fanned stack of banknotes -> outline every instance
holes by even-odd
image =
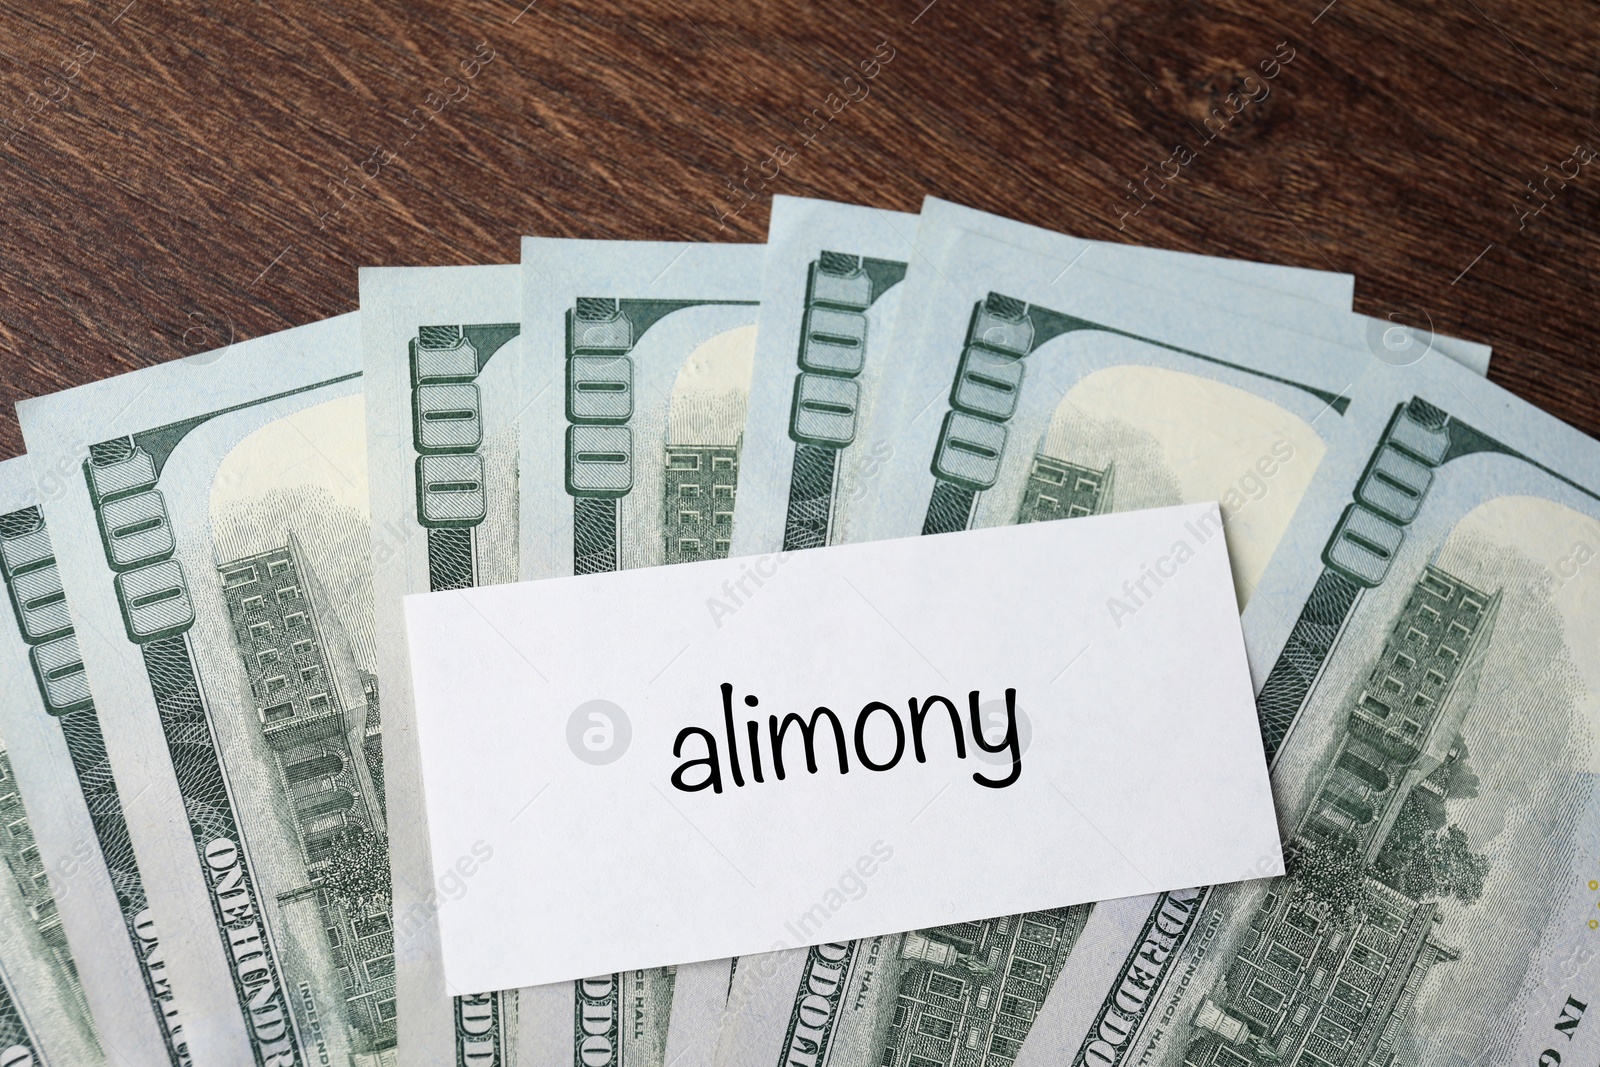
[[[778,196],[766,245],[525,238],[521,265],[362,269],[359,311],[18,405],[29,456],[0,464],[0,558],[10,606],[0,611],[0,1065],[455,1065],[459,1067],[932,1067],[1031,1064],[1219,1067],[1594,1062],[1600,914],[1600,746],[1600,444],[1485,381],[1489,348],[1353,314],[1351,276],[1081,240],[930,198],[919,215]],[[493,843],[436,867],[425,822],[401,598],[421,592],[1205,501],[1220,501],[1291,875],[517,990],[449,989],[439,962],[437,914],[470,894]],[[849,871],[782,935],[790,945],[826,942],[830,917],[869,889]],[[1122,589],[1132,613],[1159,587],[1143,575]],[[737,612],[753,589],[729,587],[717,610]]]

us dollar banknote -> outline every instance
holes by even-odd
[[[522,252],[525,365],[520,426],[520,568],[523,579],[590,573],[728,556],[756,339],[765,246],[524,238]],[[529,994],[530,1061],[577,1066],[663,1063],[673,1001],[673,968],[602,975]],[[617,736],[610,723],[599,723],[587,736],[603,747]]]
[[[912,1063],[1010,1063],[1027,1034],[1030,1013],[1052,986],[1082,933],[1092,906],[1044,911],[742,958],[717,1046],[716,1063],[794,1065]],[[829,915],[825,902],[799,920],[796,928],[806,933],[821,932]]]
[[[519,266],[490,266],[362,269],[360,288],[378,674],[384,697],[386,786],[394,896],[398,1039],[407,1062],[477,1067],[508,1067],[519,1062],[518,991],[483,993],[448,989],[440,961],[436,914],[471,892],[471,877],[481,863],[493,862],[493,841],[482,842],[476,854],[450,858],[442,870],[435,870],[425,818],[402,602],[407,594],[491,584],[517,579],[517,421],[522,354]]]
[[[396,1059],[396,1003],[380,703],[371,586],[371,549],[358,316],[346,315],[18,405],[24,436],[34,446],[36,471],[70,470],[59,492],[40,501],[76,629],[79,650],[121,792],[139,798],[125,813],[196,1061],[282,1067],[304,1064],[383,1064]]]
[[[1600,705],[1595,649],[1600,635],[1600,445],[1445,361],[1368,374],[1342,437],[1324,461],[1244,617],[1260,718],[1286,842],[1287,877],[1187,893],[1180,915],[1142,923],[1149,949],[1127,953],[1100,983],[1059,989],[1018,1063],[1229,1065],[1583,1063],[1600,1056],[1600,1030],[1587,1015],[1599,985],[1600,836],[1593,757]]]
[[[733,555],[745,555],[817,547],[829,543],[841,469],[883,462],[884,443],[866,441],[857,431],[881,389],[894,385],[889,346],[918,221],[918,216],[847,204],[774,196],[755,353],[743,463],[745,485],[734,522]]]
[[[1220,500],[1224,527],[1201,534],[1227,537],[1241,601],[1247,599],[1354,400],[1350,389],[1375,356],[1115,279],[964,231],[953,237],[954,254],[903,297],[894,348],[900,380],[875,408],[866,433],[893,443],[895,459],[847,489],[837,537],[855,541],[1063,518],[1201,500]],[[717,1054],[721,1064],[1012,1063],[1052,989],[1073,988],[1127,955],[1139,930],[1114,907],[1098,905],[835,945],[792,950],[741,962]],[[1139,575],[1128,608],[1135,612],[1159,586]],[[820,914],[799,931],[809,940],[827,928]]]
[[[524,238],[523,314],[529,343],[544,348],[539,372],[524,380],[522,574],[524,579],[595,572],[728,556],[754,357],[765,246]]]
[[[0,463],[0,577],[5,584],[9,606],[0,613],[0,826],[0,847],[11,878],[0,875],[0,973],[1,1063],[101,1063],[96,1028],[121,1063],[188,1065],[193,1061],[165,961],[166,953],[131,844],[122,794],[111,771],[97,709],[86,684],[71,617],[27,457]]]
[[[1242,601],[1253,587],[1353,400],[1352,386],[1377,359],[1368,353],[1077,267],[1063,274],[1058,262],[968,231],[954,231],[943,254],[943,268],[931,270],[909,297],[894,346],[906,364],[904,385],[877,407],[868,433],[889,440],[905,459],[860,482],[839,523],[845,541],[871,540],[1206,500],[1219,500]]]
[[[1436,333],[1426,312],[1399,310],[1376,316],[1350,313],[1353,276],[1187,253],[1086,240],[930,197],[924,202],[909,286],[917,288],[921,271],[938,272],[964,230],[1031,252],[1060,260],[1064,271],[1083,267],[1143,287],[1154,289],[1367,352],[1394,365],[1410,365],[1435,352],[1444,355],[1486,376],[1492,349],[1488,345]]]
[[[1092,267],[1145,285],[1292,327],[1314,306],[1313,320],[1346,321],[1353,279],[1347,275],[1089,241],[1034,227],[929,197],[921,217],[848,204],[775,196],[773,204],[743,466],[747,486],[735,516],[733,550],[736,556],[814,547],[829,543],[847,470],[858,495],[863,481],[895,458],[891,440],[861,436],[881,393],[901,386],[903,365],[888,354],[903,293],[937,278],[948,242],[968,230],[1062,260],[1067,270],[1093,252]]]

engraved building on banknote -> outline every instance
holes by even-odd
[[[0,855],[19,889],[24,903],[36,929],[58,970],[75,977],[76,973],[52,890],[29,824],[4,744],[0,741]]]
[[[664,490],[665,563],[671,563],[725,557],[729,554],[740,445],[667,445]]]
[[[879,1062],[884,1067],[1003,1067],[1013,1062],[1034,1019],[1086,922],[1087,909],[1069,907],[906,933],[900,949],[904,964],[894,1014]]]
[[[371,760],[382,753],[376,676],[357,666],[349,637],[293,535],[287,545],[220,565],[222,586],[251,686],[263,737],[275,754],[279,785],[297,831],[311,886],[344,987],[349,1018],[372,1052],[393,1046],[396,1040],[393,935],[388,911],[386,841],[380,778],[373,775]]]
[[[1251,1067],[1268,1064],[1296,1067],[1386,1067],[1400,1057],[1415,1001],[1435,966],[1455,960],[1459,953],[1436,938],[1442,918],[1437,894],[1418,891],[1415,870],[1434,827],[1442,824],[1445,792],[1463,754],[1458,731],[1472,703],[1501,600],[1430,565],[1412,588],[1366,678],[1355,692],[1342,728],[1329,750],[1324,772],[1286,852],[1298,851],[1319,873],[1292,875],[1274,884],[1242,932],[1225,975],[1201,1002],[1184,1063],[1196,1067]],[[1418,813],[1441,813],[1430,825]]]
[[[1111,509],[1114,465],[1110,464],[1102,471],[1051,457],[1041,452],[1036,455],[1025,486],[1016,522],[1021,523],[1101,514]]]

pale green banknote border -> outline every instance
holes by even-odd
[[[1353,276],[1076,238],[928,196],[925,200],[917,238],[919,258],[935,270],[959,269],[959,262],[945,262],[962,229],[1061,262],[1064,271],[1085,267],[1138,286],[1152,288],[1199,303],[1216,304],[1219,309],[1371,353],[1398,366],[1418,362],[1430,351],[1439,352],[1486,376],[1492,350],[1488,345],[1435,333],[1425,315],[1396,313],[1386,319],[1351,313]]]
[[[547,350],[539,372],[524,378],[522,578],[538,578],[662,562],[662,554],[620,538],[621,509],[633,505],[646,515],[656,504],[635,495],[635,449],[628,443],[614,452],[628,457],[626,470],[597,472],[593,486],[582,457],[598,447],[584,445],[591,432],[600,441],[631,441],[644,416],[671,404],[670,390],[643,376],[669,370],[644,366],[638,352],[668,329],[688,330],[694,338],[756,323],[766,246],[523,238],[523,322],[527,342]],[[574,540],[575,517],[589,511],[599,524],[593,546]],[[607,373],[626,383],[626,392],[600,393],[596,388]],[[578,397],[608,398],[609,409]],[[575,322],[582,327],[581,337],[570,339]]]
[[[479,1067],[511,1067],[521,1061],[517,990],[481,994],[447,989],[439,956],[436,910],[468,894],[477,864],[492,862],[493,844],[486,840],[478,855],[444,857],[436,869],[427,833],[402,602],[407,594],[516,579],[517,521],[516,421],[524,348],[520,335],[520,268],[514,265],[417,268],[364,268],[360,274],[362,340],[372,521],[373,576],[380,677],[384,686],[385,758],[395,897],[399,1045],[404,1062]]]
[[[1240,314],[1290,323],[1274,314],[1257,314],[1252,308],[1282,296],[1290,302],[1279,307],[1314,306],[1349,311],[1353,305],[1355,277],[1351,274],[1081,238],[928,195],[922,202],[920,220],[932,231],[961,228],[1039,255],[1081,264],[1101,272],[1199,300],[1223,299]],[[939,258],[920,234],[918,246],[929,258]],[[1234,286],[1245,287],[1232,299],[1223,295]]]

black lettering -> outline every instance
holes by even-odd
[[[759,729],[757,721],[748,721],[746,725],[749,740],[754,781],[758,783],[764,782],[759,741]],[[743,697],[746,706],[753,709],[759,705],[759,700],[753,693]],[[757,561],[756,569],[760,570],[760,561]]]
[[[1020,749],[1016,719],[1014,688],[1006,688],[1005,699],[1008,723],[1005,738],[997,745],[991,746],[983,737],[979,705],[979,691],[974,690],[969,693],[969,709],[970,721],[975,744],[984,752],[997,753],[1010,749],[1012,757],[1012,768],[1007,777],[1000,780],[990,780],[975,772],[972,777],[980,785],[992,788],[1003,788],[1017,781],[1021,774]]]
[[[923,724],[930,710],[936,702],[943,704],[951,719],[957,758],[966,759],[965,744],[963,730],[958,711],[948,698],[938,695],[934,695],[925,699],[920,707],[916,698],[910,698],[909,707],[914,753],[918,762],[926,762],[923,738]]]
[[[759,729],[757,721],[748,721],[746,724],[751,754],[752,768],[752,775],[755,782],[760,783],[764,782],[759,744]]]
[[[863,766],[872,771],[884,771],[892,768],[900,761],[905,749],[905,732],[904,727],[896,711],[887,704],[874,701],[864,706],[858,717],[854,733],[856,753]],[[865,730],[871,714],[879,710],[888,713],[894,726],[896,741],[893,756],[884,764],[874,763],[868,755],[865,746]]]
[[[855,724],[853,746],[859,762],[870,771],[887,771],[899,765],[906,753],[906,724],[894,705],[873,700],[862,707]],[[823,719],[831,729],[840,774],[850,773],[850,744],[839,716],[826,706],[816,706],[809,719],[798,713],[766,717],[776,780],[787,780],[784,746],[791,725],[799,727],[808,773],[818,774],[817,737]],[[673,787],[684,792],[697,792],[709,788],[719,795],[723,790],[723,759],[714,730],[692,725],[677,732],[671,754],[682,761],[669,777]],[[969,692],[970,724],[974,741],[981,752],[1011,754],[1011,769],[1004,778],[987,778],[981,773],[972,774],[975,782],[989,788],[1003,788],[1019,780],[1021,772],[1021,748],[1014,689],[1005,689],[1007,723],[1004,737],[992,745],[984,735],[978,689]],[[935,693],[923,699],[909,698],[910,731],[916,761],[928,762],[924,733],[925,721],[938,705],[949,715],[956,758],[966,759],[967,749],[961,715],[953,700]],[[746,785],[737,724],[733,717],[733,683],[720,683],[724,739],[728,745],[729,774],[735,787]],[[894,732],[893,750],[881,762],[869,753],[866,734],[871,716],[879,711],[889,716]],[[752,779],[760,785],[766,781],[758,719],[745,721]],[[215,868],[224,859],[232,859],[232,842],[220,842],[208,859]],[[698,739],[706,748],[702,756],[684,752],[691,738]],[[747,708],[756,709],[761,701],[752,694],[742,697]]]
[[[673,749],[673,757],[679,757],[685,741],[691,736],[698,736],[704,739],[708,753],[706,757],[686,761],[672,773],[671,782],[677,789],[687,792],[699,791],[709,786],[719,795],[722,791],[721,773],[715,738],[706,730],[698,727],[686,727],[677,734]],[[686,773],[691,767],[704,764],[707,769],[706,778],[697,784],[686,783]]]
[[[721,686],[721,690],[725,731],[729,747],[729,760],[731,773],[735,786],[744,787],[744,781],[741,771],[737,743],[737,739],[732,716],[732,684],[724,682]]]
[[[847,747],[843,729],[836,715],[827,707],[817,707],[809,723],[796,713],[790,713],[784,717],[781,726],[776,716],[769,716],[769,730],[772,742],[774,770],[778,780],[784,780],[785,776],[782,747],[784,738],[791,723],[799,726],[804,742],[807,768],[810,773],[817,773],[817,767],[814,744],[816,727],[819,719],[825,715],[833,729],[841,774],[848,773]]]
[[[1566,1038],[1570,1041],[1586,1009],[1586,1004],[1569,996],[1562,1008],[1560,1016],[1554,1025],[1555,1030],[1565,1033]]]

